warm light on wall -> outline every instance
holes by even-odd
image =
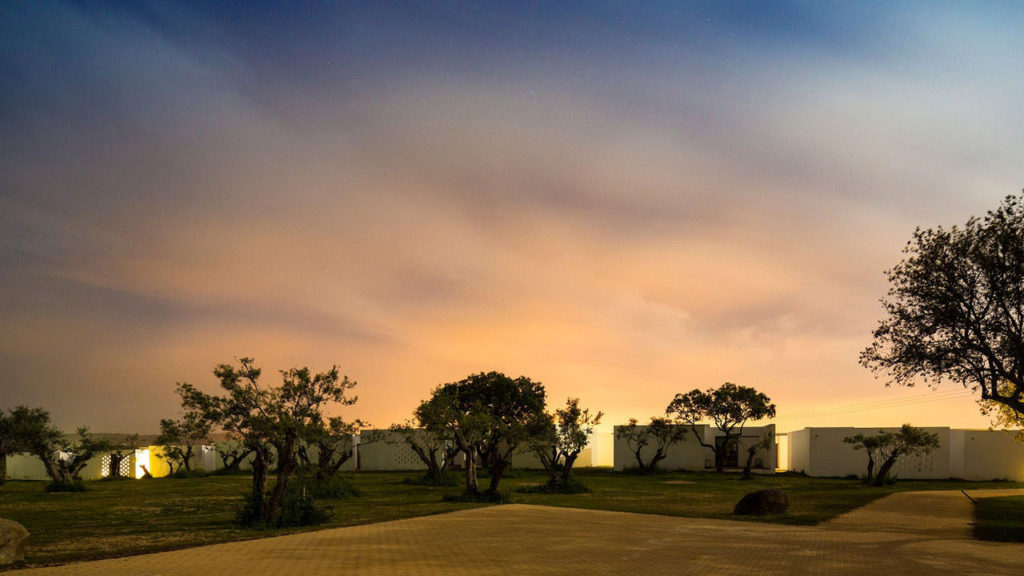
[[[145,468],[149,468],[150,458],[150,453],[149,449],[137,449],[135,452],[135,456],[134,477],[137,479],[141,479],[145,474]]]

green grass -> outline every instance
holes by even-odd
[[[884,496],[899,491],[930,490],[947,490],[1020,487],[1024,484],[1004,482],[926,481],[900,481],[891,486],[879,488],[867,486],[856,480],[807,477],[795,474],[782,474],[771,476],[756,476],[751,480],[741,480],[739,474],[704,472],[675,472],[641,475],[601,470],[584,472],[579,476],[589,489],[590,493],[566,495],[535,493],[515,493],[515,501],[523,503],[690,517],[746,520],[801,525],[813,525],[825,521]],[[733,507],[747,493],[766,488],[778,488],[790,495],[790,509],[785,515],[758,518],[732,516]],[[526,476],[512,481],[529,482]]]
[[[0,487],[0,516],[21,522],[31,532],[28,565],[41,565],[128,555],[295,532],[305,529],[253,530],[233,525],[234,514],[250,484],[248,476],[213,476],[202,478],[106,481],[87,482],[87,493],[46,493],[44,483],[9,481]],[[764,488],[781,488],[790,495],[791,507],[787,514],[759,519],[763,521],[807,525],[822,522],[885,495],[902,490],[946,490],[1024,486],[1016,483],[923,482],[902,481],[888,488],[871,488],[853,480],[807,478],[799,475],[764,476],[746,482],[731,474],[673,472],[640,476],[607,470],[584,470],[577,475],[590,492],[572,495],[516,492],[517,487],[544,483],[542,472],[516,470],[501,483],[501,490],[510,492],[512,500],[520,503],[706,518],[738,519],[730,514],[734,505],[745,493]],[[317,528],[365,524],[484,506],[476,502],[442,501],[442,496],[459,493],[460,487],[418,485],[407,481],[415,473],[345,473],[360,496],[322,501],[334,509],[333,519]]]
[[[975,510],[975,519],[974,534],[977,539],[1010,542],[1024,542],[1024,496],[1010,496],[1006,497],[994,497],[978,498]]]
[[[236,511],[249,487],[249,476],[211,476],[204,478],[104,481],[86,482],[88,492],[70,493],[46,493],[43,488],[45,483],[9,481],[0,486],[0,516],[22,523],[30,531],[28,564],[37,565],[113,557],[296,532],[304,529],[255,530],[238,527],[233,522]],[[333,519],[320,527],[335,527],[371,523],[475,507],[480,504],[441,502],[442,495],[454,489],[419,486],[402,482],[411,474],[383,473],[361,473],[346,475],[361,494],[357,497],[322,501],[336,510]]]

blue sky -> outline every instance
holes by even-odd
[[[779,404],[779,429],[809,425],[985,425],[967,394],[887,389],[856,362],[882,312],[885,277],[916,226],[953,225],[992,208],[1024,183],[1024,39],[1018,31],[1024,9],[1014,3],[468,3],[227,3],[13,2],[0,6],[0,326],[0,366],[5,374],[0,406],[43,405],[65,427],[151,431],[175,410],[174,383],[183,379],[212,391],[214,364],[253,355],[268,374],[296,365],[339,366],[360,384],[360,402],[348,412],[382,426],[404,419],[436,384],[491,368],[544,381],[554,402],[573,395],[617,422],[659,414],[676,392],[734,382],[764,390]]]

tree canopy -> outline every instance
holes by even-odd
[[[57,490],[70,489],[81,471],[94,456],[111,449],[111,443],[94,439],[86,427],[79,428],[74,437],[68,438],[57,428],[51,422],[49,413],[44,409],[18,406],[6,415],[0,413],[0,449],[7,452],[0,452],[0,458],[11,452],[29,452],[40,459],[47,474],[53,481],[51,488]]]
[[[554,415],[546,414],[539,415],[536,419],[536,427],[530,442],[531,449],[537,456],[549,477],[548,489],[560,491],[566,490],[569,485],[573,467],[576,460],[588,444],[591,435],[603,416],[602,411],[592,415],[589,408],[581,408],[579,398],[568,398],[565,407],[556,409]]]
[[[223,363],[214,370],[224,394],[219,396],[206,394],[186,383],[178,384],[186,410],[198,410],[222,428],[240,439],[254,455],[252,463],[253,477],[249,506],[250,515],[243,520],[258,525],[278,525],[282,523],[282,508],[291,478],[299,465],[298,450],[303,442],[315,442],[347,428],[342,422],[332,423],[323,413],[330,406],[344,406],[354,404],[358,398],[347,396],[348,391],[357,384],[340,375],[336,365],[327,371],[314,374],[306,367],[281,371],[282,383],[279,387],[258,384],[261,373],[251,358],[242,358],[238,367]],[[266,487],[270,467],[276,460],[276,478],[268,495]]]
[[[1011,196],[983,218],[971,217],[963,227],[917,229],[904,250],[905,259],[887,272],[890,290],[882,302],[886,315],[873,333],[874,342],[861,353],[861,363],[875,372],[888,374],[888,384],[911,386],[918,382],[935,385],[948,380],[979,391],[982,400],[1007,406],[1019,414],[1024,414],[1024,196]]]
[[[666,409],[666,414],[673,417],[679,422],[689,425],[699,443],[706,448],[712,450],[716,458],[716,470],[721,471],[724,466],[723,450],[736,450],[736,439],[742,435],[743,427],[748,420],[757,420],[774,417],[777,409],[768,396],[752,388],[727,382],[717,388],[710,388],[704,391],[695,389],[685,394],[677,394]],[[710,444],[702,438],[696,427],[697,423],[710,419],[724,435],[724,440],[721,445]]]
[[[524,376],[513,379],[499,372],[482,372],[458,381],[437,386],[428,402],[431,408],[417,413],[424,418],[423,423],[428,431],[452,438],[465,456],[465,476],[467,493],[474,496],[480,493],[477,477],[477,467],[482,464],[488,466],[490,475],[487,493],[497,494],[497,488],[513,452],[528,439],[534,429],[535,420],[545,412],[546,395],[543,385]]]
[[[636,418],[630,418],[627,425],[618,427],[616,431],[616,437],[625,441],[628,448],[633,454],[637,462],[637,473],[652,472],[656,470],[659,462],[667,457],[667,449],[672,445],[680,442],[685,438],[686,428],[673,422],[669,418],[659,417],[651,417],[647,425],[641,426]],[[653,446],[654,452],[645,460],[644,455],[645,449],[649,446]]]

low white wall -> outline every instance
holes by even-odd
[[[810,466],[810,462],[809,458],[810,452],[809,438],[810,432],[806,428],[801,430],[789,432],[787,436],[789,440],[787,469],[794,472],[807,473]]]
[[[25,480],[47,480],[49,479],[44,466],[37,456],[27,453],[17,453],[6,456],[6,462],[7,476],[10,479]]]
[[[687,427],[687,433],[682,442],[669,446],[665,451],[667,457],[657,465],[664,470],[705,470],[714,468],[715,456],[711,449],[703,447],[694,436],[694,432]],[[739,450],[738,467],[742,468],[746,461],[748,447],[758,442],[766,432],[774,434],[774,424],[765,426],[749,426],[744,429],[738,443]],[[618,437],[618,432],[622,427],[616,425],[614,443],[614,469],[619,470],[637,466],[636,456],[625,440]],[[768,470],[774,473],[777,466],[777,453],[773,444],[770,448],[758,450],[755,454],[755,460],[761,463],[760,471]],[[708,425],[700,424],[697,428],[697,433],[704,442],[714,446],[715,438],[724,435],[721,431]],[[640,453],[646,463],[655,452],[657,447],[648,445]]]
[[[384,429],[371,429],[362,431],[359,436],[359,456],[358,469],[365,471],[416,470],[425,470],[426,466],[398,433]]]
[[[1024,443],[1016,441],[1014,437],[1015,431],[962,430],[964,447],[963,473],[960,477],[969,480],[979,480],[1002,479],[1020,481],[1024,480]]]
[[[939,435],[940,448],[925,456],[903,456],[898,460],[891,473],[901,478],[914,479],[934,479],[961,478],[969,480],[1009,479],[1024,480],[1024,444],[1015,441],[1013,432],[952,429],[944,427],[927,427],[923,430]],[[886,428],[818,427],[789,432],[789,469],[818,477],[842,477],[853,474],[861,477],[866,473],[867,455],[863,450],[854,450],[852,446],[843,442],[843,438],[858,434],[873,435],[881,430],[895,432],[899,428]]]

